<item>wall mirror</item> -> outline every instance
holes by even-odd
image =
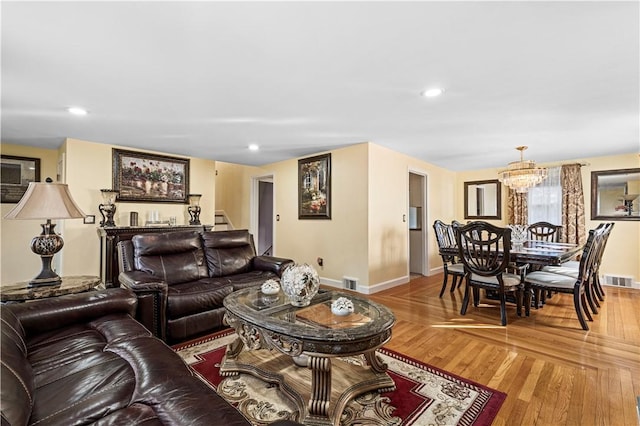
[[[465,219],[501,219],[501,183],[497,180],[489,180],[464,182],[464,193]]]
[[[600,171],[593,171],[591,174],[591,220],[640,220],[640,168],[634,168],[632,169],[627,169]]]

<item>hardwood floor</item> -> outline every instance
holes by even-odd
[[[510,306],[507,327],[500,326],[499,307],[495,301],[483,300],[478,308],[470,306],[465,317],[459,314],[464,285],[451,294],[447,289],[442,299],[437,298],[443,278],[441,274],[430,277],[418,277],[407,284],[368,296],[373,300],[385,305],[394,311],[397,320],[391,341],[385,346],[422,361],[506,393],[507,397],[493,425],[596,425],[627,426],[639,424],[636,399],[640,394],[640,291],[606,286],[606,299],[587,332],[581,329],[574,311],[572,295],[556,294],[542,309],[532,309],[530,318],[516,316],[514,307]]]

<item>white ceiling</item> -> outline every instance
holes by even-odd
[[[368,141],[452,170],[469,170],[503,166],[519,158],[515,146],[529,145],[524,157],[542,163],[640,151],[639,2],[189,2],[2,2],[2,142],[57,148],[65,137],[252,165],[260,165]],[[441,86],[447,91],[440,98],[426,99],[419,95],[423,88]],[[78,105],[91,111],[86,117],[69,116],[65,108]],[[262,146],[258,153],[247,151],[250,142]]]

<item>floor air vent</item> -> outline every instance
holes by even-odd
[[[633,278],[629,276],[622,276],[608,275],[604,274],[604,283],[605,285],[625,287],[633,287]]]

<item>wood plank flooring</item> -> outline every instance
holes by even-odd
[[[508,326],[500,326],[499,307],[495,301],[483,300],[478,308],[470,306],[465,316],[459,315],[464,286],[450,294],[449,287],[442,298],[438,296],[442,281],[442,273],[431,277],[418,277],[406,284],[368,296],[373,300],[388,306],[395,314],[397,320],[391,341],[385,346],[419,360],[502,391],[508,395],[493,425],[591,425],[630,426],[639,424],[635,398],[640,395],[640,291],[606,286],[606,299],[587,332],[581,329],[575,314],[571,295],[554,295],[543,308],[531,311],[531,317],[517,317],[514,306],[509,306]]]

